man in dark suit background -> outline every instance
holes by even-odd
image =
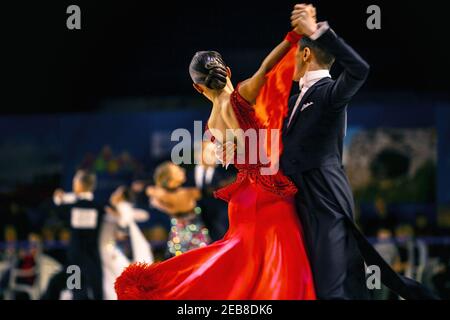
[[[289,99],[289,111],[283,126],[283,153],[281,157],[281,169],[292,179],[299,189],[296,199],[300,219],[302,221],[317,293],[318,299],[369,299],[369,294],[366,284],[364,260],[369,265],[375,264],[381,268],[381,281],[405,298],[414,298],[427,297],[420,286],[411,280],[401,278],[391,270],[357,229],[353,222],[354,203],[351,188],[342,164],[343,142],[346,133],[347,105],[364,83],[369,73],[369,65],[329,27],[328,22],[316,23],[315,10],[311,12],[306,5],[296,5],[291,17],[292,25],[297,33],[303,34],[296,57],[296,67],[294,79],[300,83],[300,93]],[[335,59],[342,65],[343,71],[336,80],[331,79],[329,71]]]
[[[209,231],[210,236],[213,241],[221,239],[228,229],[228,214],[227,203],[214,197],[213,192],[231,182],[234,177],[234,173],[232,167],[227,170],[216,164],[215,151],[215,145],[209,141],[203,141],[200,149],[200,144],[197,145],[194,153],[197,164],[187,169],[187,177],[186,186],[196,187],[201,191],[202,197],[198,202],[198,206],[202,209],[201,216],[206,227]]]
[[[74,300],[85,300],[89,299],[98,300],[103,300],[103,278],[102,267],[99,248],[99,236],[104,215],[104,206],[94,199],[94,192],[96,184],[96,178],[95,174],[84,170],[78,170],[73,179],[73,193],[64,193],[64,191],[59,189],[54,192],[54,201],[57,206],[61,219],[70,226],[70,239],[67,251],[67,264],[60,273],[57,274],[51,279],[46,292],[42,298],[43,300],[58,299],[60,292],[66,288],[66,282],[68,277],[67,270],[67,266],[74,265],[80,268],[81,288],[74,288],[72,292]]]

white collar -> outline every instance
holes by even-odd
[[[299,83],[300,89],[305,85],[308,89],[312,86],[317,82],[322,79],[327,77],[331,78],[331,76],[328,69],[321,69],[320,70],[310,71],[306,72],[304,76],[300,79]]]

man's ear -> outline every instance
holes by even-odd
[[[304,50],[303,54],[303,58],[302,56],[304,62],[310,62],[310,61],[312,57],[312,53],[310,49],[311,48],[306,47]]]
[[[226,67],[228,77],[231,79],[231,74],[232,76],[231,69],[229,67]]]
[[[193,83],[193,86],[196,90],[197,91],[201,94],[203,94],[203,89],[197,84]]]

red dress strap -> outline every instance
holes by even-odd
[[[253,129],[258,129],[263,127],[260,122],[256,116],[254,105],[245,99],[239,92],[239,88],[241,84],[240,82],[234,90],[231,95],[230,100],[233,110],[241,128],[245,130],[252,128]]]

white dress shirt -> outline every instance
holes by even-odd
[[[300,79],[299,83],[300,93],[296,101],[292,112],[289,119],[288,126],[289,127],[293,118],[304,95],[307,91],[310,88],[316,83],[322,79],[328,77],[332,78],[331,77],[329,70],[325,69],[320,69],[322,70],[310,71],[306,72],[304,76]]]

